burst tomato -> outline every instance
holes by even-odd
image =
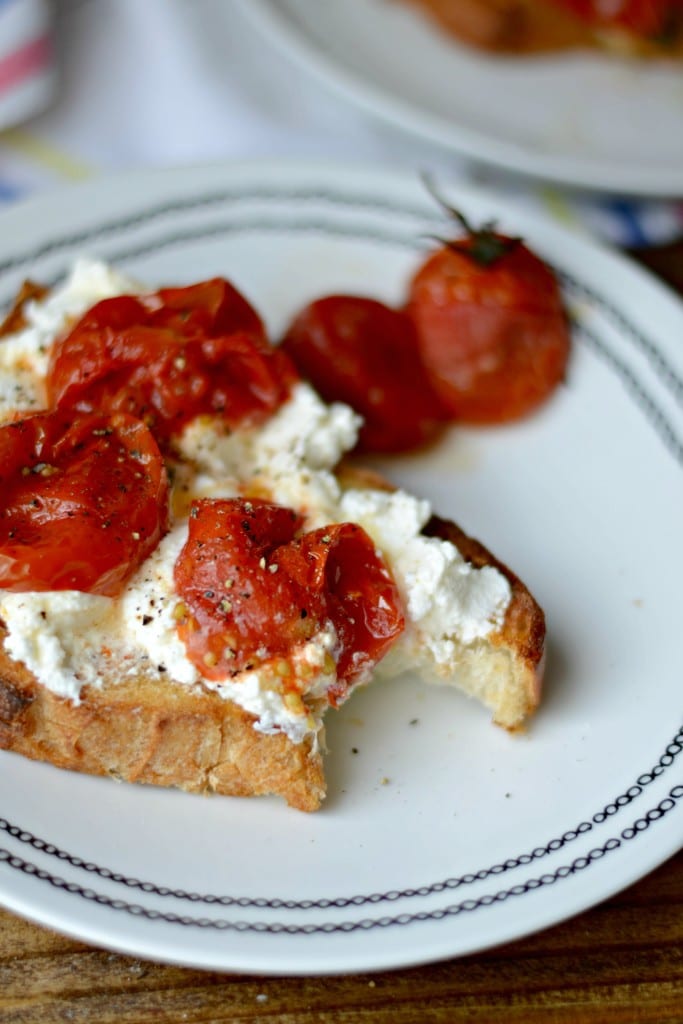
[[[123,296],[101,301],[89,310],[67,335],[57,340],[52,349],[47,381],[49,401],[55,406],[83,411],[123,411],[144,420],[164,446],[190,420],[202,413],[219,414],[231,428],[261,422],[285,401],[297,376],[287,356],[269,346],[260,319],[250,305],[226,280],[216,279],[185,288],[165,289],[147,296]]]
[[[492,424],[516,419],[530,413],[546,399],[564,377],[570,346],[569,330],[558,283],[553,271],[520,240],[497,233],[490,225],[475,231],[454,211],[465,228],[464,236],[439,248],[419,267],[410,284],[407,311],[415,326],[422,357],[443,402],[454,419],[467,423]]]
[[[416,448],[433,439],[443,426],[443,414],[437,397],[420,359],[413,325],[407,315],[372,299],[348,295],[333,295],[311,302],[294,320],[283,339],[283,348],[291,357],[301,374],[309,379],[325,400],[345,402],[363,416],[364,424],[361,430],[357,450],[367,452],[397,452]]]
[[[397,588],[368,535],[356,524],[339,524],[302,534],[303,521],[295,511],[256,499],[201,500],[194,503],[190,519],[189,537],[176,562],[174,576],[181,602],[177,625],[189,658],[207,678],[219,680],[274,656],[285,660],[295,645],[311,638],[322,625],[331,620],[337,634],[337,684],[328,695],[332,703],[341,703],[352,684],[360,679],[384,654],[403,627],[404,620]]]
[[[0,427],[0,588],[18,591],[71,589],[114,596],[156,545],[168,526],[168,487],[163,461],[155,440],[144,424],[127,416],[75,415],[58,411],[35,415]]]

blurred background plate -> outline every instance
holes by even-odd
[[[337,90],[358,105],[409,132],[494,166],[555,182],[613,192],[665,197],[683,195],[683,61],[615,59],[598,53],[571,53],[529,57],[494,57],[474,51],[441,34],[409,6],[392,0],[239,0],[243,10],[271,41],[313,72],[319,82]]]

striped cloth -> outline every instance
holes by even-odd
[[[55,79],[49,9],[46,0],[0,0],[0,129],[20,122],[42,110],[50,100],[54,91]]]
[[[353,160],[410,171],[429,170],[436,179],[481,182],[523,206],[535,208],[568,226],[594,234],[615,245],[633,247],[664,243],[683,236],[683,201],[631,200],[509,180],[493,169],[475,172],[452,153],[433,147],[370,118],[337,96],[312,86],[310,77],[267,45],[232,0],[59,0],[54,9],[63,77],[54,101],[45,113],[17,125],[48,100],[53,83],[47,0],[0,0],[0,205],[54,185],[122,168],[158,166],[247,157]]]

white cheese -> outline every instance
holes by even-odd
[[[139,285],[103,263],[84,259],[76,262],[69,277],[43,300],[27,302],[24,313],[28,326],[14,334],[3,338],[0,348],[0,420],[8,420],[16,411],[29,412],[44,408],[46,404],[44,379],[47,372],[50,347],[54,339],[98,301],[124,293],[141,292]]]
[[[201,416],[190,423],[177,441],[177,448],[182,457],[192,461],[204,472],[215,477],[242,480],[261,475],[271,475],[272,459],[287,459],[290,464],[311,470],[332,469],[345,453],[355,445],[361,420],[349,407],[339,403],[326,405],[309,384],[301,382],[293,387],[290,397],[263,425],[237,430],[228,429],[219,417]]]
[[[190,487],[195,496],[225,497],[247,490],[263,494],[279,504],[304,511],[308,529],[326,525],[337,517],[340,488],[331,471],[344,454],[355,445],[361,420],[349,407],[337,402],[327,406],[309,385],[302,382],[295,386],[288,401],[263,425],[236,431],[229,431],[218,417],[199,417],[185,428],[176,445],[181,456],[194,464],[199,470]]]
[[[111,644],[115,636],[110,626],[113,602],[108,598],[73,591],[16,593],[0,591],[0,615],[8,630],[3,644],[10,657],[24,664],[47,689],[78,704],[81,688],[87,684],[96,686],[100,683],[102,666],[101,644]]]
[[[121,630],[129,645],[141,653],[152,667],[163,666],[171,678],[180,683],[189,685],[201,682],[199,672],[186,656],[184,646],[178,635],[173,613],[179,597],[174,591],[173,570],[176,559],[187,538],[188,529],[186,521],[176,526],[163,540],[128,583],[119,601],[121,612]]]
[[[406,667],[410,667],[411,659],[422,660],[426,655],[439,666],[446,666],[452,661],[456,644],[468,644],[491,633],[502,625],[512,595],[506,578],[491,566],[477,569],[465,561],[456,547],[448,541],[420,535],[431,514],[430,504],[401,491],[350,490],[343,494],[340,503],[341,516],[362,526],[372,538],[387,561],[404,600],[409,626],[399,644],[405,648]]]
[[[336,673],[324,671],[329,655],[334,656],[338,641],[333,625],[328,622],[310,641],[299,646],[292,654],[292,670],[295,677],[299,674],[298,669],[304,663],[309,669],[308,684],[301,694],[304,702],[302,710],[297,708],[298,702],[294,699],[292,708],[287,702],[287,698],[272,684],[278,680],[272,671],[256,670],[241,672],[238,677],[217,683],[205,681],[205,685],[219,693],[224,698],[232,700],[245,710],[257,717],[256,730],[265,733],[285,732],[294,743],[302,742],[306,735],[320,730],[324,713],[328,706],[327,691],[336,680]]]

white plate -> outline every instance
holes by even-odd
[[[277,44],[326,83],[367,110],[415,134],[501,168],[577,186],[653,196],[680,196],[683,192],[683,62],[618,60],[603,55],[580,52],[520,58],[490,57],[447,38],[410,6],[393,0],[240,0],[243,11]]]
[[[145,957],[216,969],[283,974],[378,970],[481,950],[563,920],[636,880],[677,850],[683,838],[683,744],[680,651],[681,510],[683,499],[683,308],[664,288],[624,261],[542,220],[519,216],[492,195],[450,193],[474,219],[500,215],[503,228],[523,233],[560,270],[578,326],[568,383],[539,415],[517,426],[487,431],[458,430],[430,455],[383,464],[385,472],[429,497],[443,514],[454,517],[518,570],[546,608],[550,640],[545,703],[527,735],[512,737],[491,725],[483,709],[459,695],[402,678],[368,688],[329,718],[329,799],[314,816],[293,811],[274,799],[205,798],[70,774],[5,753],[0,754],[0,901],[14,911],[90,942]],[[51,282],[79,252],[109,258],[152,284],[190,281],[218,273],[232,277],[264,312],[274,333],[303,302],[328,291],[346,289],[398,301],[425,234],[444,229],[440,215],[417,181],[376,173],[286,164],[230,166],[140,174],[87,184],[3,213],[0,236],[0,301],[8,299],[25,275]]]

